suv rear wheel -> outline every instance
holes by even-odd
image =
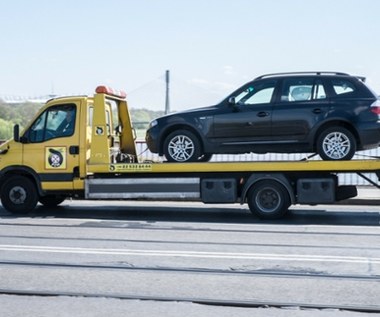
[[[195,134],[190,131],[186,130],[178,130],[169,134],[164,143],[164,152],[166,159],[170,162],[196,162],[201,155],[200,144],[198,139]]]
[[[347,129],[343,127],[330,127],[321,133],[318,138],[317,143],[317,152],[323,160],[350,160],[354,155],[357,147],[355,138],[351,132]]]

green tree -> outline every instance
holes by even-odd
[[[30,121],[34,116],[38,110],[43,104],[30,103],[12,104],[0,103],[0,139],[2,140],[7,139],[11,137],[13,133],[13,127],[15,124],[19,124],[21,129],[25,127]]]
[[[13,128],[14,124],[12,122],[8,121],[6,121],[0,118],[0,140],[6,140],[12,137],[13,133]]]
[[[0,102],[0,140],[9,139],[13,134],[13,126],[19,123],[21,131],[31,121],[37,112],[42,106],[42,104],[31,103],[11,104]],[[135,109],[130,109],[133,124],[136,130],[140,130],[140,135],[144,135],[144,134],[149,122],[158,117],[162,116],[165,113],[162,111],[154,111],[143,108],[144,109]]]
[[[154,111],[146,109],[135,109],[133,108],[130,110],[133,124],[136,129],[146,129],[149,123],[149,122],[158,117],[162,116],[165,113],[162,111]]]

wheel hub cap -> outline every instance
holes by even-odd
[[[323,142],[323,150],[326,155],[333,159],[340,159],[345,157],[349,152],[351,148],[351,146],[350,142],[348,138],[345,134],[336,132],[335,132],[328,134],[325,138]]]
[[[273,190],[269,188],[268,189],[264,189],[257,195],[256,200],[256,204],[260,207],[261,211],[266,212],[270,212],[274,210],[278,207],[281,202],[281,200],[278,194]]]
[[[13,188],[12,189],[9,193],[9,199],[15,204],[23,204],[25,201],[27,196],[25,191],[24,188],[20,187],[21,186],[17,186]]]
[[[169,153],[171,157],[175,160],[180,162],[182,161],[186,161],[193,155],[194,151],[194,145],[191,139],[186,136],[182,135],[179,135],[172,139],[169,144]]]

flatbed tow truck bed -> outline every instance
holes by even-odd
[[[90,199],[138,199],[161,200],[172,199],[199,200],[205,203],[248,203],[250,210],[259,217],[272,219],[284,216],[291,204],[331,204],[357,195],[357,190],[355,186],[340,185],[338,175],[342,173],[357,173],[378,188],[379,184],[363,174],[370,173],[380,178],[380,158],[345,161],[327,161],[309,160],[297,161],[169,163],[144,161],[140,162],[136,150],[134,135],[125,93],[115,91],[104,86],[99,86],[93,96],[78,96],[62,97],[50,100],[40,110],[25,129],[21,133],[17,124],[14,130],[14,138],[0,145],[0,193],[2,204],[6,210],[15,213],[32,211],[39,202],[48,206],[56,206],[68,197]]]

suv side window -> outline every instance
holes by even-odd
[[[313,100],[320,99],[326,99],[326,93],[323,85],[321,81],[319,80],[318,79],[315,83],[313,92],[313,96],[312,98]]]
[[[269,81],[261,83],[252,83],[244,88],[244,90],[238,92],[235,98],[235,103],[242,105],[250,105],[257,104],[270,103],[271,102],[276,83],[276,81]]]
[[[332,80],[332,84],[334,91],[336,94],[337,95],[341,95],[351,93],[355,91],[356,89],[356,88],[350,81],[344,80],[340,80],[334,79],[336,80]]]
[[[325,99],[326,95],[324,87],[320,80],[316,80],[316,81],[312,78],[294,78],[290,79],[285,79],[283,83],[282,91],[281,96],[281,102],[292,102],[313,100],[320,99]]]

